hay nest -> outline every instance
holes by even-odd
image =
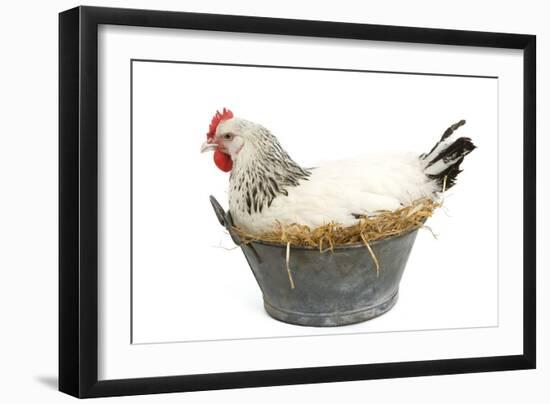
[[[436,208],[440,207],[442,203],[429,198],[422,198],[409,205],[394,211],[381,211],[371,216],[360,217],[358,223],[352,226],[346,227],[336,223],[329,223],[313,229],[305,225],[295,224],[283,225],[277,222],[273,231],[261,234],[251,234],[238,227],[233,227],[244,243],[259,241],[285,245],[312,247],[318,248],[320,252],[331,251],[336,247],[361,243],[370,249],[369,242],[399,235],[417,228],[428,227],[423,224],[433,213]]]

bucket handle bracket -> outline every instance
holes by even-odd
[[[226,213],[215,197],[211,195],[209,198],[217,218],[219,222],[229,233],[232,239],[237,246],[241,246],[241,241],[239,237],[235,232],[233,228],[233,222],[229,212]]]
[[[229,233],[234,243],[242,248],[247,248],[252,251],[258,263],[262,263],[262,260],[260,256],[253,246],[249,244],[242,243],[240,237],[236,233],[233,228],[233,221],[230,212],[225,212],[224,210],[215,197],[211,195],[209,198],[219,222]]]

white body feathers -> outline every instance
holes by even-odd
[[[366,156],[356,159],[322,162],[311,171],[311,176],[306,180],[302,180],[298,186],[287,188],[289,196],[281,195],[274,198],[271,205],[260,212],[249,213],[244,209],[239,208],[231,202],[238,198],[238,190],[230,186],[229,204],[235,223],[251,233],[259,234],[270,230],[276,221],[282,224],[298,223],[314,228],[332,222],[348,226],[357,222],[356,215],[371,215],[381,210],[394,210],[419,198],[433,196],[435,191],[439,190],[435,182],[428,179],[424,172],[424,165],[416,154],[396,153],[390,154]],[[234,170],[239,170],[239,164],[235,164]]]

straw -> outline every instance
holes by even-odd
[[[255,241],[261,241],[290,246],[314,247],[319,249],[320,253],[331,251],[336,247],[362,243],[370,250],[369,242],[396,236],[420,227],[424,227],[425,222],[441,204],[430,198],[423,198],[394,211],[380,211],[373,215],[360,217],[355,225],[345,227],[337,223],[331,222],[313,229],[307,226],[295,223],[284,225],[276,221],[272,231],[259,234],[253,234],[235,226],[235,230],[244,243],[249,243]],[[375,265],[377,260],[373,258]]]

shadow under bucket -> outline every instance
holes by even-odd
[[[377,275],[376,266],[368,249],[362,244],[358,244],[335,247],[333,251],[321,253],[316,248],[304,247],[290,247],[289,265],[295,288],[291,288],[286,261],[286,245],[256,241],[244,244],[232,227],[233,223],[229,212],[225,212],[212,195],[210,199],[219,222],[229,231],[232,239],[242,250],[262,292],[266,311],[275,319],[292,324],[311,326],[341,326],[365,321],[381,315],[391,309],[397,301],[399,283],[416,237],[418,228],[399,235],[369,243],[379,263],[380,269]]]

